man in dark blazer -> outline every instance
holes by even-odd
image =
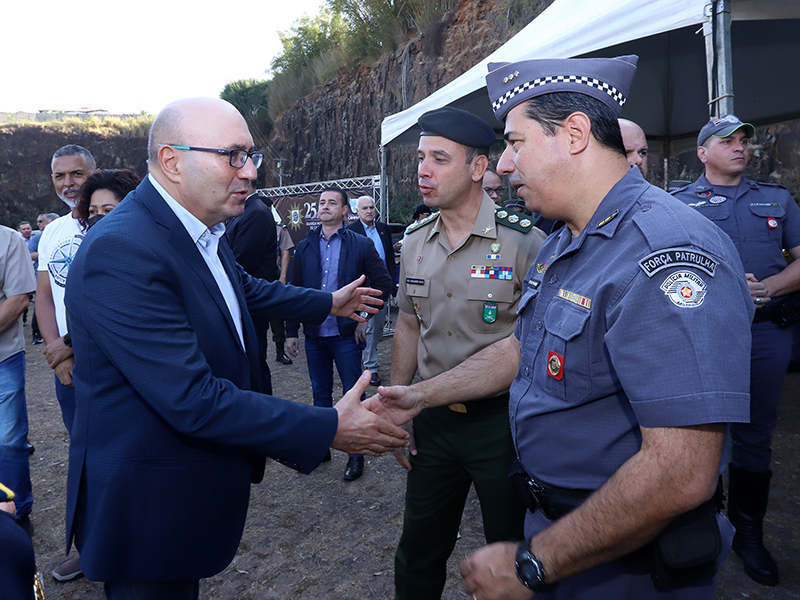
[[[260,192],[256,192],[247,197],[243,214],[228,221],[225,233],[237,263],[251,276],[271,282],[278,280],[278,241],[276,224],[271,210],[261,199]],[[267,363],[268,331],[271,322],[254,316],[253,319],[258,347],[257,361],[261,379],[261,392],[268,394],[273,394],[271,373]]]
[[[237,265],[223,235],[225,219],[242,214],[246,196],[263,156],[252,151],[253,142],[245,122],[233,106],[215,98],[181,100],[165,107],[152,124],[149,145],[149,175],[110,216],[89,231],[73,264],[65,296],[75,357],[76,414],[71,436],[67,505],[67,542],[75,540],[86,577],[105,582],[106,598],[197,599],[200,579],[222,572],[234,557],[244,526],[251,481],[262,478],[265,455],[307,474],[318,465],[328,448],[371,454],[404,444],[404,435],[358,402],[368,382],[365,375],[334,409],[312,407],[259,394],[255,333],[249,313],[321,322],[330,314],[360,320],[355,311],[375,312],[369,288],[357,288],[360,279],[333,293],[298,289],[253,278]]]
[[[328,188],[321,193],[318,203],[318,212],[321,225],[309,232],[296,248],[291,276],[292,285],[316,289],[336,289],[340,283],[365,274],[367,284],[382,291],[382,299],[387,303],[394,286],[382,261],[370,240],[351,231],[344,224],[350,209],[346,193],[339,188]],[[333,400],[333,363],[335,363],[345,390],[353,386],[361,373],[361,361],[367,324],[331,316],[320,325],[314,322],[304,321],[305,347],[315,406],[331,407]],[[363,474],[364,458],[358,454],[351,454],[343,478],[349,481],[359,478]],[[287,353],[297,356],[299,322],[287,320]]]
[[[376,209],[374,200],[371,196],[365,195],[358,198],[357,203],[357,213],[359,218],[347,227],[351,230],[370,238],[378,253],[385,263],[392,281],[396,281],[396,266],[391,234],[391,230],[387,225],[376,220]],[[363,367],[371,371],[371,385],[376,386],[380,385],[377,345],[383,336],[383,329],[389,307],[388,300],[376,316],[370,320],[367,326],[365,349],[363,355]],[[391,295],[396,295],[397,286],[393,283]]]

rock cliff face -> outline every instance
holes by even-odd
[[[380,170],[380,125],[385,117],[409,107],[452,80],[491,53],[508,38],[509,28],[504,15],[497,7],[495,0],[462,0],[442,21],[405,46],[383,59],[372,69],[363,67],[323,86],[315,93],[304,98],[277,118],[270,144],[284,160],[284,169],[291,172],[292,176],[283,185],[378,174]],[[388,169],[392,176],[390,187],[396,196],[416,195],[416,148],[404,146],[390,150]],[[273,185],[279,185],[274,160],[269,167],[273,169]]]
[[[7,126],[0,131],[0,223],[15,223],[22,219],[34,223],[38,214],[45,212],[54,212],[62,216],[68,212],[68,208],[55,194],[50,177],[50,165],[52,154],[59,148],[68,144],[77,144],[86,148],[93,154],[99,168],[131,168],[141,175],[146,174],[147,144],[146,136],[108,136],[86,133],[74,135],[67,135],[36,126]]]

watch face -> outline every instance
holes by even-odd
[[[535,565],[527,560],[517,564],[517,572],[520,579],[527,587],[532,588],[541,582],[538,576],[538,571]]]

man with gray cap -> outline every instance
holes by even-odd
[[[398,424],[423,408],[482,397],[511,385],[509,409],[518,465],[514,479],[528,500],[524,542],[490,544],[461,563],[466,590],[474,599],[541,598],[714,598],[717,569],[730,547],[732,527],[717,511],[718,470],[727,422],[748,420],[749,322],[753,312],[740,260],[729,237],[644,179],[639,170],[628,165],[617,120],[635,74],[636,56],[611,59],[551,59],[492,65],[486,82],[495,113],[505,124],[506,149],[497,165],[532,211],[566,224],[546,240],[526,276],[515,332],[443,375],[405,389],[382,389],[383,403]]]
[[[705,171],[696,182],[674,192],[674,196],[718,225],[733,241],[743,262],[751,297],[756,310],[751,329],[752,341],[750,379],[750,422],[731,424],[732,451],[729,474],[729,498],[728,515],[737,530],[732,549],[743,559],[745,572],[755,581],[765,585],[777,585],[779,577],[777,564],[762,543],[762,524],[767,508],[770,482],[771,438],[777,423],[777,408],[790,358],[793,330],[800,307],[800,259],[800,208],[786,189],[779,185],[754,182],[742,176],[749,157],[748,143],[755,133],[754,127],[731,114],[710,120],[701,130],[698,139],[698,156],[705,166]],[[787,267],[783,248],[792,255],[794,262]]]
[[[496,139],[495,131],[479,117],[453,107],[426,112],[419,120],[422,131],[418,147],[418,184],[426,206],[439,211],[410,228],[403,246],[397,303],[400,310],[394,334],[391,379],[394,385],[409,385],[418,370],[423,381],[447,370],[489,345],[508,336],[513,330],[524,281],[522,277],[535,258],[544,236],[525,215],[498,209],[482,188],[489,148]],[[404,527],[395,560],[396,598],[404,600],[435,600],[441,597],[446,578],[446,563],[454,547],[467,495],[473,482],[480,501],[487,542],[522,539],[524,507],[514,495],[507,474],[515,456],[508,421],[508,386],[483,395],[478,401],[423,410],[413,421],[416,449],[408,459],[403,451],[397,458],[408,471]]]

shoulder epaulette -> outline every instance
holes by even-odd
[[[676,188],[668,191],[669,194],[674,195],[685,190],[690,187],[693,183],[689,183],[681,187]]]
[[[788,188],[787,188],[783,185],[777,183],[767,182],[753,182],[755,183],[759,186],[766,186],[779,188],[788,191]]]
[[[518,212],[505,209],[495,209],[495,221],[496,223],[527,234],[533,227],[533,220],[526,215]]]
[[[429,223],[433,222],[437,218],[438,218],[440,213],[438,211],[433,213],[424,219],[416,223],[411,225],[408,229],[407,234],[411,234]]]

